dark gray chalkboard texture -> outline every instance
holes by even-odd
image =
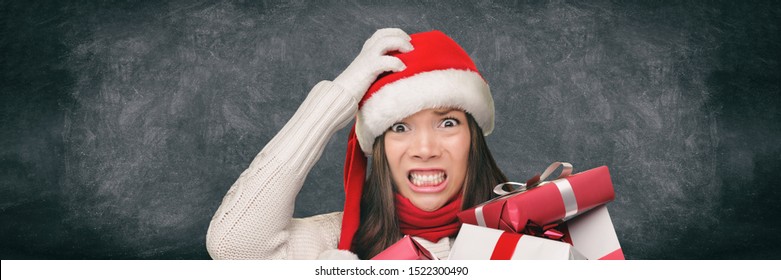
[[[0,70],[0,259],[206,259],[205,236],[210,220],[226,192],[259,151],[275,135],[318,81],[333,79],[351,62],[363,43],[377,28],[398,27],[410,33],[440,29],[464,46],[490,84],[496,103],[496,130],[487,140],[501,168],[513,180],[524,180],[554,161],[569,161],[580,171],[606,164],[610,168],[618,198],[608,206],[625,253],[629,259],[780,259],[781,244],[773,239],[781,235],[781,171],[781,101],[779,64],[781,7],[776,1],[315,1],[81,1],[1,1]],[[347,131],[338,131],[309,175],[297,202],[295,214],[298,218],[342,209],[342,169]]]

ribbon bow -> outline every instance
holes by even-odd
[[[562,171],[554,180],[556,180],[567,177],[572,174],[573,167],[570,163],[564,162],[554,162],[546,168],[542,174],[537,174],[525,183],[511,182],[507,182],[499,184],[494,188],[494,193],[501,196],[510,194],[521,193],[535,188],[548,182],[543,180],[548,178],[559,166],[562,166]],[[522,233],[554,240],[559,240],[563,239],[564,235],[562,232],[555,229],[558,225],[558,223],[542,226],[529,222]],[[504,189],[504,185],[517,186],[509,191]]]
[[[553,240],[562,240],[566,234],[557,229],[559,225],[558,223],[551,224],[543,226],[540,226],[531,222],[529,222],[522,233],[534,236],[541,237]]]
[[[559,166],[563,166],[561,172],[557,178],[552,180],[564,178],[572,174],[573,167],[570,163],[564,162],[554,162],[546,168],[542,174],[537,174],[525,183],[511,182],[507,182],[499,184],[494,187],[494,193],[501,196],[514,193],[519,193],[527,191],[539,186],[550,181],[545,181]],[[504,185],[518,186],[509,191],[504,189]]]

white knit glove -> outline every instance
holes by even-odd
[[[386,55],[388,52],[397,51],[405,53],[413,50],[410,36],[400,29],[396,28],[384,28],[376,31],[364,44],[360,53],[352,62],[333,82],[343,87],[345,91],[355,98],[359,102],[367,90],[380,74],[389,71],[398,72],[404,70],[406,67],[400,59],[392,56]]]

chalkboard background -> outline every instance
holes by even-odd
[[[3,1],[1,11],[2,103],[0,151],[0,259],[208,259],[204,241],[209,222],[226,191],[264,145],[275,135],[318,81],[334,79],[351,61],[367,38],[378,28],[399,27],[410,33],[440,29],[464,46],[493,88],[497,117],[495,133],[487,138],[501,168],[514,180],[524,180],[554,161],[570,161],[580,170],[609,165],[618,197],[609,208],[626,256],[633,259],[781,259],[780,187],[781,135],[779,69],[781,7],[774,2],[736,1],[697,3],[642,1],[635,3],[600,1],[577,2],[461,1],[435,2],[213,1],[101,1],[97,3],[66,4],[59,1]],[[334,135],[298,197],[295,215],[301,217],[342,209],[341,176],[347,130]]]

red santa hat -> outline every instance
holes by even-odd
[[[391,53],[407,66],[403,71],[383,74],[372,84],[360,102],[355,124],[349,135],[344,173],[345,191],[346,195],[340,240],[338,249],[350,250],[354,235],[360,223],[360,201],[366,174],[367,157],[371,155],[375,138],[381,135],[393,124],[424,109],[435,108],[459,108],[472,115],[486,136],[492,132],[494,125],[494,106],[489,87],[466,52],[452,39],[440,31],[435,30],[410,35],[414,50],[407,53]]]

